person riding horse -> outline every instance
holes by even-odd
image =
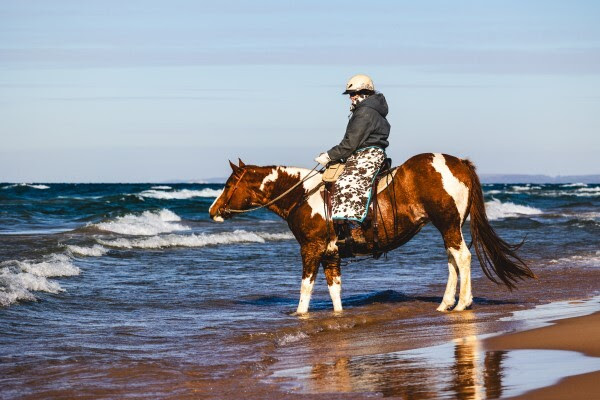
[[[334,195],[332,199],[332,219],[338,222],[349,221],[355,221],[361,223],[365,220],[371,197],[371,188],[375,177],[386,158],[385,149],[389,146],[388,139],[390,131],[390,125],[386,118],[388,111],[388,105],[383,94],[375,91],[375,87],[371,78],[365,75],[355,75],[347,81],[346,90],[341,94],[349,94],[351,102],[351,113],[344,137],[340,143],[316,157],[315,161],[324,166],[330,163],[345,160],[345,168],[334,184]]]

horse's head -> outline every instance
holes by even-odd
[[[232,173],[229,177],[221,194],[214,202],[209,209],[210,217],[215,221],[222,222],[226,219],[231,218],[232,214],[229,210],[245,210],[256,204],[260,201],[259,196],[256,190],[260,185],[262,177],[257,174],[259,167],[247,167],[240,159],[238,167],[230,161],[230,165],[232,169]]]

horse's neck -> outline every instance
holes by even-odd
[[[302,184],[305,190],[306,191],[310,191],[320,183],[322,179],[321,174],[313,170],[308,169],[304,168],[291,167],[287,167],[279,167],[280,169],[293,176],[299,176],[300,180],[306,179]]]
[[[274,182],[275,193],[279,194],[289,189],[303,179],[302,185],[305,191],[309,191],[318,185],[321,181],[321,174],[312,170],[304,168],[282,166],[272,167],[271,171],[263,180],[261,186],[262,191],[269,182]],[[290,177],[296,177],[297,179],[290,179]]]
[[[302,182],[299,186],[306,193],[315,188],[321,181],[321,174],[312,170],[294,167],[279,166],[273,168],[271,172],[264,178],[261,187],[261,191],[269,182],[273,182],[273,191],[271,195],[271,200],[282,194],[300,182]],[[297,196],[290,194],[297,191],[295,188],[289,195],[285,195],[282,199],[276,202],[270,209],[279,215],[285,218],[290,210],[297,204],[298,200]]]

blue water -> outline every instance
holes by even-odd
[[[291,235],[286,223],[267,211],[258,211],[218,224],[208,218],[208,209],[223,186],[218,184],[5,184],[0,184],[0,368],[9,397],[35,396],[44,393],[49,397],[70,397],[69,388],[94,397],[98,392],[124,398],[126,393],[142,393],[152,381],[157,397],[163,397],[158,386],[167,387],[172,395],[187,393],[189,376],[194,376],[194,382],[210,382],[239,374],[239,366],[267,363],[275,350],[329,330],[331,305],[323,278],[318,279],[311,307],[318,319],[305,322],[290,314],[297,306],[301,274],[300,248]],[[487,212],[500,236],[512,243],[527,238],[521,252],[535,270],[564,267],[590,269],[600,267],[600,185],[484,185]],[[343,269],[343,302],[347,311],[347,327],[383,323],[406,304],[418,304],[412,311],[435,309],[438,298],[418,297],[429,290],[441,297],[447,276],[446,256],[440,234],[428,225],[412,241],[383,258],[350,264]],[[492,305],[474,284],[475,308]],[[365,310],[376,310],[382,319],[369,319]],[[474,260],[473,278],[481,277],[481,271]]]

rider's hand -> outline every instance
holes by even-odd
[[[323,152],[325,153],[322,153],[318,156],[314,160],[323,166],[326,166],[331,160],[327,152]]]

